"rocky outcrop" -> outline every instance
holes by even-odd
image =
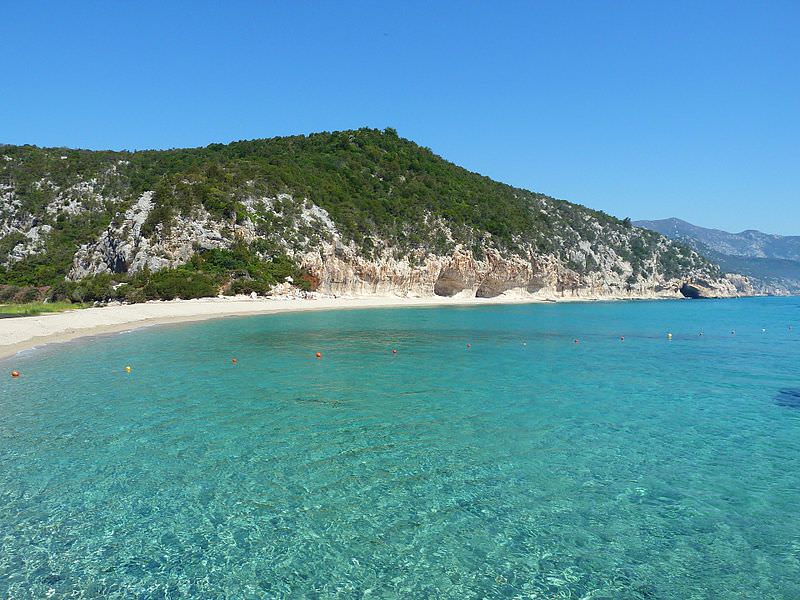
[[[570,298],[672,298],[688,297],[681,291],[686,286],[699,290],[696,297],[733,297],[746,294],[740,291],[727,279],[709,280],[652,277],[632,286],[614,272],[595,274],[586,278],[566,268],[554,257],[540,257],[529,260],[513,257],[508,258],[495,251],[487,251],[485,257],[479,260],[461,248],[450,256],[429,255],[415,265],[389,257],[378,259],[364,259],[350,247],[332,246],[302,255],[300,262],[319,282],[319,291],[336,295],[392,294],[401,296],[494,297],[505,295],[551,299]]]
[[[173,267],[186,263],[197,250],[228,247],[231,242],[223,224],[212,220],[206,211],[197,210],[191,215],[178,217],[167,227],[163,224],[157,225],[154,233],[148,237],[141,232],[153,206],[153,192],[145,192],[124,214],[117,225],[112,224],[93,243],[82,245],[76,252],[68,278],[74,280],[102,273],[134,273],[146,268],[152,271]]]
[[[752,296],[757,294],[752,282],[749,278],[743,275],[734,273],[729,273],[725,275],[725,279],[732,285],[737,295],[742,296]]]
[[[693,299],[706,298],[713,298],[720,297],[720,295],[716,288],[710,285],[707,281],[701,280],[694,280],[683,283],[679,291],[684,297]]]

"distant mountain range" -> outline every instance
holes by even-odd
[[[634,225],[657,232],[691,246],[706,257],[719,264],[723,271],[733,273],[740,273],[748,276],[760,292],[772,294],[800,293],[800,236],[783,236],[765,233],[755,230],[748,230],[737,233],[700,227],[676,218],[636,221]]]

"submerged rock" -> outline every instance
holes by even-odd
[[[781,406],[798,409],[800,409],[800,388],[787,388],[779,391],[775,398],[775,403]]]

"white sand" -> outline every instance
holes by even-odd
[[[429,297],[419,298],[385,297],[290,299],[252,299],[245,297],[230,298],[209,298],[194,300],[182,300],[91,308],[38,316],[0,319],[0,359],[11,356],[22,350],[49,343],[66,341],[85,336],[122,331],[148,325],[196,321],[221,317],[298,311],[386,307],[442,306],[543,302],[541,298],[498,297],[490,299]]]

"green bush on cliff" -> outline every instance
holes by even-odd
[[[215,277],[201,271],[197,271],[186,265],[175,269],[162,270],[152,274],[143,288],[145,297],[149,300],[155,299],[170,300],[177,298],[188,299],[215,296],[218,292],[218,283]]]
[[[299,288],[310,290],[310,280],[291,258],[284,254],[278,254],[269,259],[263,259],[249,246],[240,242],[231,249],[213,249],[197,252],[187,264],[174,268],[151,272],[146,269],[133,275],[104,273],[76,281],[60,281],[49,289],[48,297],[52,300],[83,303],[92,302],[107,302],[115,300],[133,303],[153,300],[190,299],[217,295],[222,289],[228,295],[256,293],[260,295],[267,294],[272,287],[290,277]],[[7,288],[18,294],[17,286],[0,286],[0,297],[13,294]]]

